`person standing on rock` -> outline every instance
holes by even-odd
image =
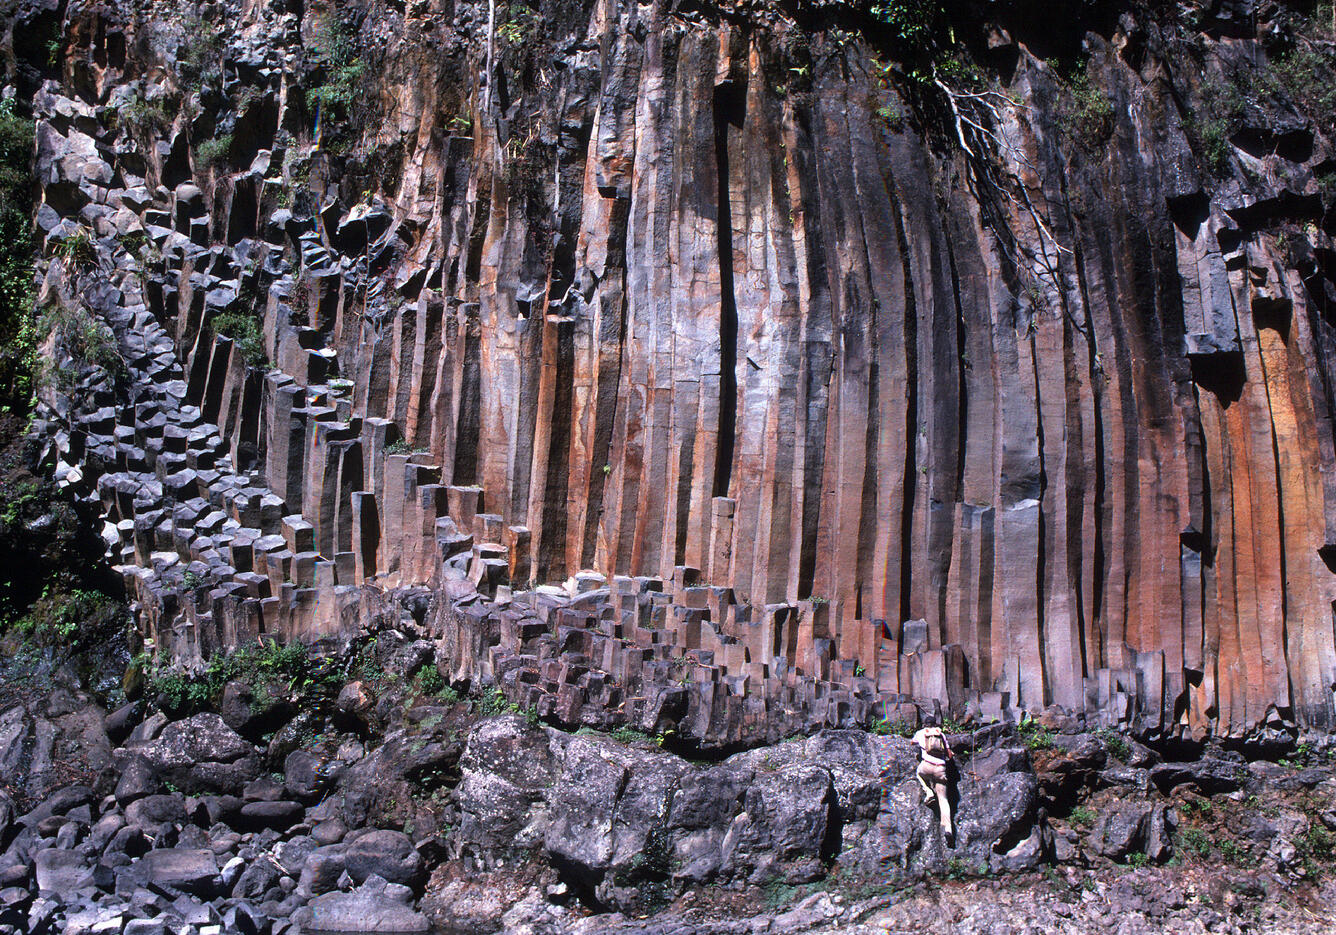
[[[945,735],[933,717],[925,720],[925,726],[918,730],[911,740],[919,749],[920,760],[916,774],[923,793],[923,804],[930,805],[936,798],[942,831],[948,845],[952,845],[954,836],[949,793],[949,764],[953,756]]]

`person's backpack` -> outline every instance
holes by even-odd
[[[923,751],[940,759],[945,757],[947,752],[947,744],[942,730],[937,727],[929,727],[924,729],[923,742]]]

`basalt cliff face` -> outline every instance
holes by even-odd
[[[1336,573],[1336,265],[1329,104],[1330,25],[1282,3],[1130,4],[1052,13],[1023,2],[948,9],[950,37],[971,56],[954,68],[899,64],[897,34],[851,7],[592,2],[496,7],[443,0],[333,4],[246,0],[198,4],[23,0],[6,35],[7,69],[36,111],[49,357],[65,377],[47,382],[39,421],[57,477],[103,506],[108,546],[128,585],[142,632],[161,659],[190,663],[264,634],[312,642],[409,619],[436,639],[448,678],[497,686],[553,723],[638,726],[724,746],[942,709],[986,719],[1044,710],[1163,736],[1326,730],[1334,723]],[[90,334],[111,339],[112,357],[89,354]]]

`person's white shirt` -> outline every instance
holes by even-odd
[[[944,734],[939,727],[925,727],[918,730],[912,738],[912,742],[920,748],[922,758],[926,761],[935,765],[944,766],[950,754],[949,748]],[[932,752],[932,748],[939,749],[937,753]]]

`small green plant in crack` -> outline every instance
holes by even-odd
[[[894,133],[899,133],[904,129],[905,121],[903,112],[900,108],[887,104],[878,108],[876,112],[878,118],[887,131]]]
[[[1069,819],[1072,824],[1084,827],[1088,827],[1094,824],[1096,816],[1093,810],[1085,806],[1078,806],[1070,812]]]
[[[1103,745],[1107,752],[1120,761],[1126,761],[1131,754],[1131,749],[1126,739],[1116,732],[1110,729],[1105,728],[1096,731],[1095,735]]]
[[[976,876],[989,876],[989,867],[985,864],[973,865],[966,860],[958,857],[949,859],[944,875],[946,879],[954,881],[963,881]]]
[[[1195,814],[1202,817],[1209,817],[1213,811],[1213,805],[1209,798],[1202,797],[1186,799],[1183,803],[1182,807],[1187,814],[1191,815]]]
[[[141,137],[145,137],[165,131],[173,123],[165,101],[161,96],[150,100],[141,93],[136,93],[120,106],[116,114],[117,126]]]
[[[320,18],[310,53],[310,61],[322,73],[322,79],[306,90],[306,102],[309,109],[316,113],[324,126],[347,120],[354,112],[362,94],[362,78],[365,71],[365,64],[360,60],[351,27],[333,11]]]
[[[941,14],[940,3],[929,0],[888,0],[873,4],[871,11],[874,18],[887,28],[892,39],[901,44],[912,47],[923,47],[932,43],[939,18]]]
[[[435,665],[429,663],[421,668],[418,672],[415,679],[417,692],[422,695],[438,695],[446,686],[445,680]]]
[[[70,305],[57,301],[45,306],[38,318],[37,331],[43,334],[55,334],[57,343],[69,356],[71,366],[57,367],[48,363],[39,376],[39,382],[65,392],[74,390],[83,371],[88,368],[97,368],[118,381],[125,377],[127,370],[116,336],[109,327],[81,305]]]
[[[541,20],[538,12],[519,2],[511,4],[503,10],[498,10],[498,18],[503,20],[497,24],[495,31],[497,37],[508,46],[517,48],[528,44],[534,38]]]
[[[122,249],[133,256],[137,256],[150,244],[146,233],[141,230],[119,234],[116,239]]]
[[[1212,849],[1210,839],[1204,830],[1197,828],[1187,828],[1179,835],[1178,842],[1183,851],[1200,859],[1204,859],[1210,856]]]
[[[763,886],[762,890],[764,902],[772,910],[779,910],[787,907],[807,896],[813,888],[808,884],[789,884],[780,879],[772,879]]]
[[[254,367],[262,367],[268,362],[259,322],[254,317],[236,312],[226,312],[217,315],[213,320],[213,326],[216,333],[231,339],[242,354],[247,364]]]
[[[198,93],[221,84],[225,44],[224,32],[216,25],[196,15],[187,15],[180,20],[183,30],[182,50],[177,57],[177,74],[182,87],[189,93]]]
[[[1017,728],[1018,735],[1027,748],[1033,751],[1045,750],[1053,748],[1053,734],[1045,728],[1036,720],[1026,714]]]
[[[197,145],[196,150],[197,159],[202,166],[215,169],[224,167],[229,163],[233,142],[233,136],[229,133],[203,141]]]
[[[1108,139],[1114,128],[1114,111],[1112,103],[1095,81],[1091,71],[1091,63],[1087,63],[1065,80],[1059,78],[1068,96],[1059,110],[1059,125],[1064,135],[1089,149],[1094,149]]]
[[[1329,831],[1317,822],[1313,822],[1305,833],[1298,837],[1295,844],[1306,871],[1310,877],[1316,877],[1336,864],[1336,835]]]
[[[77,230],[60,241],[54,248],[54,254],[63,261],[68,269],[81,272],[89,272],[98,266],[98,255],[91,233],[86,227],[80,226]]]
[[[31,401],[34,378],[38,373],[37,343],[46,335],[37,331],[33,305],[34,283],[34,239],[32,235],[32,156],[35,134],[35,120],[18,111],[15,100],[2,100],[0,104],[0,396],[5,404],[19,411]]]
[[[874,724],[872,732],[878,735],[887,736],[897,736],[905,738],[912,737],[915,732],[913,725],[901,719],[892,720],[883,718]]]
[[[640,745],[647,744],[661,746],[663,742],[662,737],[653,737],[641,731],[627,727],[619,727],[608,736],[616,742],[631,745]]]

